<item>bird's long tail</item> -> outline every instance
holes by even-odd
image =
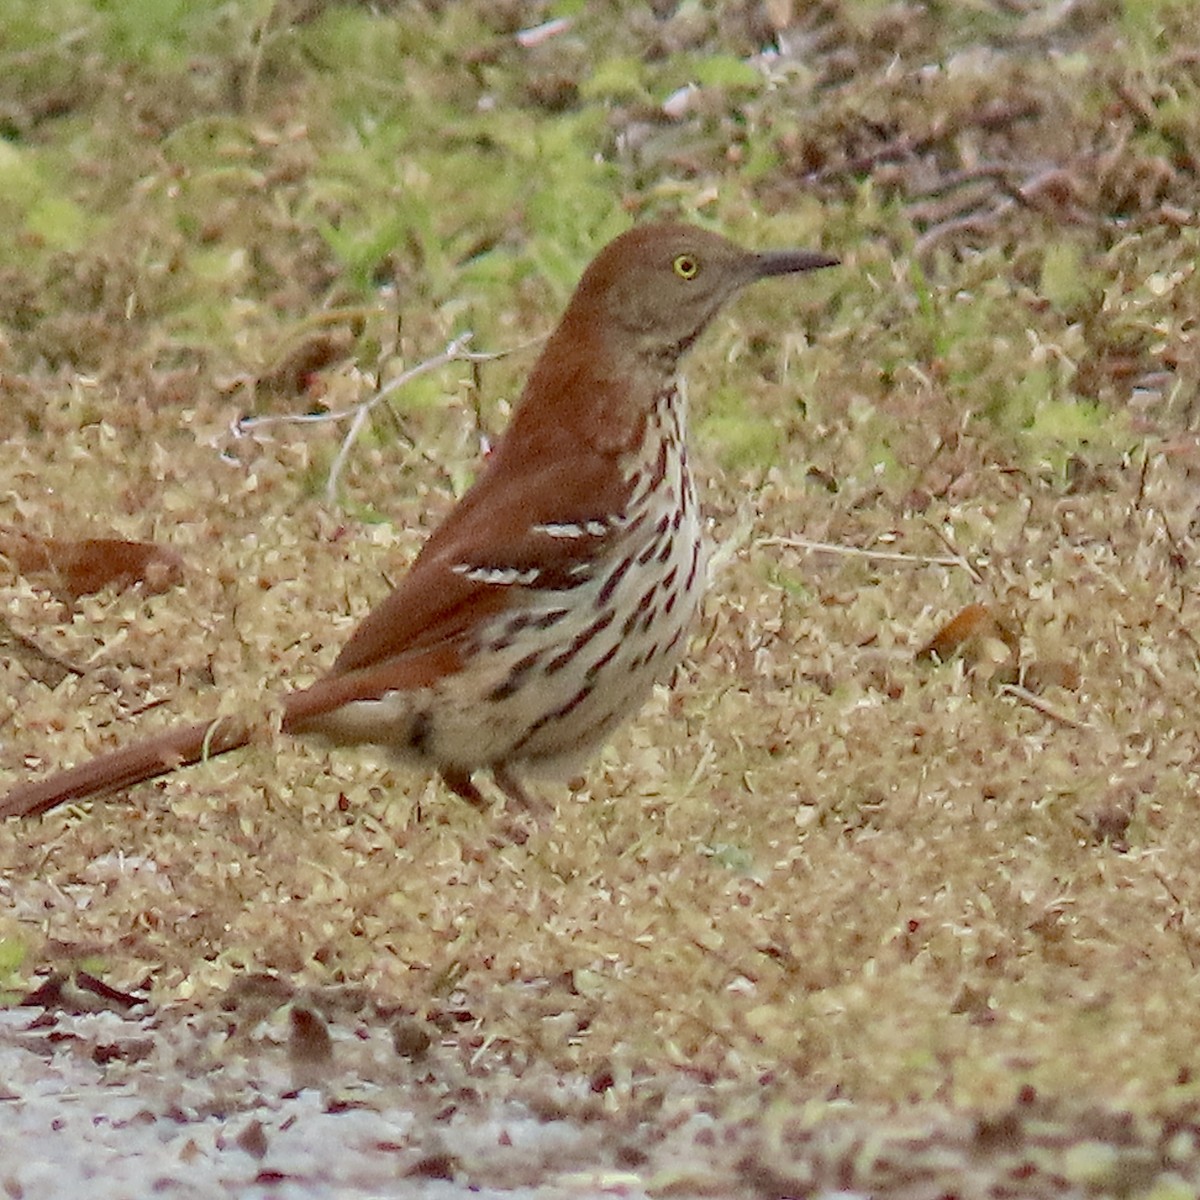
[[[0,800],[0,818],[41,814],[62,803],[78,801],[113,792],[246,745],[253,735],[253,724],[237,717],[223,717],[218,719],[179,727],[89,760],[77,766],[14,788]]]

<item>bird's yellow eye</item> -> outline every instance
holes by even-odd
[[[686,280],[691,280],[698,274],[699,268],[698,260],[693,255],[685,253],[677,256],[673,262],[673,269],[680,278]]]

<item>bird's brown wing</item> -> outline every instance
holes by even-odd
[[[480,620],[502,611],[522,588],[565,589],[582,580],[587,566],[618,531],[616,520],[628,500],[629,486],[613,463],[589,454],[548,464],[531,479],[489,469],[432,536],[398,586],[358,626],[321,685],[343,675],[357,674],[368,689],[372,683],[391,689],[424,686],[437,676],[457,669],[457,655]],[[349,684],[329,690],[330,699]]]

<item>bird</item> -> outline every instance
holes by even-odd
[[[487,773],[509,802],[536,815],[540,803],[526,788],[530,776],[570,777],[643,703],[657,683],[668,681],[683,655],[706,583],[705,538],[688,456],[687,400],[680,362],[725,303],[752,282],[837,266],[838,258],[815,250],[750,251],[714,231],[680,220],[636,224],[602,248],[586,269],[527,378],[506,430],[485,459],[476,480],[430,535],[393,591],[361,621],[326,674],[306,688],[283,694],[276,719],[282,730],[336,745],[373,745],[438,775],[452,792],[481,811],[490,805],[475,776]],[[246,745],[267,720],[248,713],[182,725],[13,789],[0,802],[0,817],[38,815],[62,803],[108,794]]]

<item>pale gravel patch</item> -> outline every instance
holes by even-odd
[[[1093,1106],[1069,1109],[1029,1093],[1004,1110],[974,1113],[934,1104],[878,1107],[808,1097],[777,1082],[733,1089],[664,1074],[599,1097],[589,1080],[460,1059],[453,1040],[435,1045],[415,1063],[397,1054],[386,1021],[330,1020],[333,1053],[323,1078],[297,1089],[283,1008],[237,1032],[225,1007],[202,1014],[93,1012],[51,1015],[30,1007],[0,1011],[0,1196],[23,1200],[114,1200],[234,1196],[257,1200],[355,1200],[379,1197],[575,1200],[582,1197],[743,1197],[761,1200],[929,1200],[933,1197],[1081,1200],[1107,1195],[1182,1200],[1195,1195],[1200,1168],[1197,1127],[1186,1113],[1153,1119]]]
[[[101,1012],[41,1017],[38,1009],[0,1010],[0,1195],[28,1200],[74,1197],[92,1200],[233,1195],[258,1200],[322,1200],[327,1197],[525,1197],[648,1196],[647,1183],[636,1173],[607,1163],[602,1134],[595,1121],[540,1119],[523,1103],[502,1098],[456,1106],[453,1096],[468,1091],[458,1079],[436,1087],[446,1104],[431,1106],[427,1096],[404,1103],[404,1086],[379,1069],[374,1080],[352,1078],[354,1071],[331,1076],[327,1086],[295,1089],[285,1049],[269,1030],[251,1055],[214,1050],[215,1032],[183,1022],[164,1030],[154,1016],[136,1018]],[[382,1044],[370,1045],[362,1056],[361,1033],[333,1032],[340,1057],[368,1070],[383,1054]],[[684,1136],[711,1122],[699,1114],[678,1131]],[[519,1175],[534,1181],[509,1185],[499,1181]]]
[[[0,1078],[4,1078],[0,1126],[0,1193],[25,1199],[71,1196],[102,1200],[155,1195],[181,1197],[233,1194],[245,1197],[306,1198],[402,1195],[436,1198],[462,1195],[522,1197],[589,1194],[593,1187],[583,1179],[529,1187],[479,1187],[468,1180],[416,1179],[409,1174],[412,1146],[430,1138],[417,1130],[414,1111],[384,1102],[381,1089],[366,1088],[358,1103],[380,1105],[329,1111],[327,1099],[315,1087],[292,1091],[286,1070],[261,1061],[259,1078],[246,1081],[237,1109],[223,1114],[207,1112],[221,1090],[210,1078],[172,1079],[134,1069],[125,1083],[109,1082],[110,1071],[62,1044],[56,1049],[31,1028],[31,1010],[0,1011]],[[586,1155],[587,1134],[562,1122],[541,1123],[520,1105],[499,1103],[483,1116],[472,1114],[453,1119],[434,1134],[460,1159],[485,1158],[502,1144],[506,1156]],[[149,1020],[131,1021],[105,1012],[57,1019],[55,1032],[105,1045],[113,1037],[152,1035]],[[261,1124],[266,1151],[259,1159],[238,1142],[255,1121]],[[607,1194],[645,1195],[632,1177],[596,1187]]]

